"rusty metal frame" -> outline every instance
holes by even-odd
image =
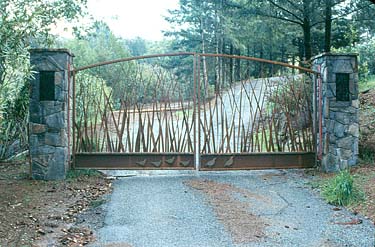
[[[85,168],[103,169],[104,170],[118,169],[141,170],[194,170],[194,154],[190,153],[99,153],[95,152],[93,153],[77,153],[76,156],[77,163],[76,168],[80,169]]]
[[[69,160],[70,158],[72,156],[70,147],[72,139],[74,139],[71,135],[71,125],[72,121],[70,117],[72,112],[71,111],[71,88],[72,84],[71,79],[72,76],[71,71],[72,57],[70,62],[69,60],[67,73],[68,87],[67,108],[67,120],[68,118],[67,127],[67,132],[68,138],[67,136],[68,142],[68,154]],[[70,160],[69,161],[69,168],[73,167],[72,160]]]
[[[310,69],[281,62],[258,58],[235,55],[221,54],[206,54],[190,52],[181,52],[179,53],[170,53],[131,57],[102,62],[77,68],[70,71],[73,78],[73,104],[72,125],[73,131],[72,144],[73,148],[72,152],[73,166],[77,168],[118,169],[186,169],[207,170],[223,170],[246,169],[288,168],[304,168],[313,167],[315,163],[315,152],[310,152],[256,153],[227,153],[223,154],[213,153],[205,154],[201,153],[201,135],[199,119],[201,116],[201,111],[200,106],[202,102],[200,94],[201,82],[200,77],[201,57],[217,57],[246,60],[277,65],[294,69],[307,73],[320,74]],[[189,153],[97,153],[93,152],[87,153],[77,153],[75,135],[77,134],[74,126],[76,118],[76,74],[81,71],[101,66],[124,62],[150,58],[169,57],[173,56],[193,56],[193,78],[194,82],[193,121],[194,137],[193,154]],[[182,157],[191,159],[192,154],[194,167],[186,166],[172,167],[164,161],[176,156],[178,161]],[[153,166],[149,164],[148,166],[134,165],[134,162],[142,162],[144,157],[153,160],[158,160],[150,162],[160,162],[160,166]],[[217,160],[217,166],[213,167],[206,166],[208,161],[213,160],[215,156]],[[232,158],[233,164],[225,166],[226,162]]]
[[[222,57],[235,59],[239,59],[253,61],[277,65],[294,69],[298,69],[298,70],[310,73],[316,73],[316,72],[310,69],[303,67],[290,64],[282,62],[264,59],[262,58],[250,57],[237,55],[221,54],[201,53],[197,53],[197,55],[207,57]]]
[[[198,112],[197,114],[197,106],[199,106],[199,95],[198,98],[198,103],[197,100],[197,88],[199,88],[199,68],[198,71],[198,75],[197,72],[197,68],[201,67],[200,66],[198,61],[197,60],[197,56],[198,55],[194,54],[193,65],[193,84],[194,88],[193,90],[194,98],[193,96],[194,102],[193,116],[194,122],[194,165],[196,170],[199,170],[200,162],[200,156],[199,151],[200,149],[199,144],[200,136],[199,131],[197,136],[198,127],[197,129],[197,123],[199,120],[200,113]]]
[[[246,60],[259,62],[282,66],[286,67],[300,70],[305,72],[314,73],[318,73],[310,69],[304,67],[293,65],[287,63],[276,61],[253,57],[241,56],[237,55],[221,54],[201,53],[187,52],[180,52],[178,53],[169,53],[159,54],[140,56],[136,56],[118,59],[102,62],[81,67],[75,69],[72,71],[76,72],[100,66],[129,61],[160,57],[170,57],[177,56],[192,55],[198,58],[201,57],[221,57]]]
[[[202,164],[201,171],[227,170],[247,170],[270,169],[285,169],[308,168],[313,168],[315,165],[315,152],[290,152],[288,153],[284,152],[282,153],[249,153],[245,154],[243,153],[221,154],[203,154],[201,160],[202,158]],[[213,159],[215,161],[215,165],[213,167],[212,163]]]
[[[138,60],[152,58],[164,57],[183,56],[188,55],[186,56],[198,54],[197,53],[189,52],[181,52],[177,53],[173,53],[157,54],[152,55],[136,56],[118,59],[102,62],[81,67],[73,70],[76,72],[77,72],[88,69],[105,65],[113,64],[123,62]]]
[[[73,168],[76,168],[76,141],[75,137],[76,135],[75,126],[76,108],[76,83],[75,76],[76,72],[73,70],[71,73],[71,74],[73,78],[72,93],[73,97],[72,95],[73,100],[72,105],[72,145],[72,164]]]

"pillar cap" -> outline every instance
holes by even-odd
[[[74,57],[74,55],[69,49],[61,48],[32,48],[34,49],[29,49],[29,52],[32,53],[44,53],[48,52],[57,53],[66,53],[70,56]]]
[[[322,53],[318,55],[312,57],[311,60],[312,61],[319,58],[326,56],[351,56],[358,57],[359,54],[357,53],[340,53],[324,52],[326,53]]]

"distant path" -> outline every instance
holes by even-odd
[[[373,247],[375,242],[374,237],[374,225],[360,216],[353,215],[345,210],[334,211],[332,206],[325,203],[312,192],[306,184],[307,180],[302,171],[279,171],[262,171],[214,173],[202,173],[198,177],[193,175],[143,176],[123,178],[114,182],[114,191],[106,209],[104,227],[99,230],[99,241],[94,246],[170,247],[168,246],[188,247],[199,246],[203,247],[258,246],[321,246],[334,247],[344,246]],[[346,224],[354,220],[364,220],[361,224]]]

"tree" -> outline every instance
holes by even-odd
[[[302,27],[304,49],[303,54],[305,59],[309,60],[313,54],[312,36],[314,28],[321,27],[324,22],[323,30],[325,34],[324,37],[324,51],[329,52],[331,48],[332,32],[332,22],[338,20],[345,20],[355,13],[362,12],[369,9],[370,5],[367,0],[352,0],[348,1],[342,0],[317,0],[313,1],[307,0],[292,1],[286,0],[266,0],[265,3],[259,3],[259,1],[250,0],[247,5],[247,9],[249,13],[279,20],[292,25],[296,25]]]
[[[6,68],[6,60],[12,60],[17,56],[27,54],[26,50],[30,47],[32,40],[43,38],[41,41],[45,42],[51,28],[52,24],[56,24],[57,21],[64,19],[71,20],[77,17],[82,11],[86,0],[58,0],[54,1],[34,0],[2,0],[0,4],[0,83],[4,83],[4,75]],[[34,44],[35,46],[39,44]]]
[[[125,43],[128,48],[133,56],[139,56],[143,55],[147,53],[147,45],[146,40],[140,37],[137,37],[133,39],[129,39],[125,40]]]
[[[92,25],[87,34],[71,40],[64,40],[61,42],[61,46],[69,48],[75,55],[74,63],[76,67],[79,67],[120,58],[129,57],[130,54],[123,40],[115,36],[110,29],[107,24],[101,21],[95,21]],[[99,77],[110,86],[116,89],[113,95],[115,99],[121,98],[124,90],[124,85],[123,80],[126,78],[118,78],[118,76],[122,74],[123,67],[121,67],[121,64],[110,66],[106,66],[90,70],[88,72],[95,76]]]
[[[297,25],[302,29],[303,37],[303,54],[299,54],[306,60],[309,60],[312,56],[313,52],[312,39],[312,28],[320,24],[325,20],[329,25],[331,18],[329,18],[329,21],[324,19],[324,10],[329,15],[333,5],[332,0],[326,0],[326,7],[322,6],[322,1],[320,0],[313,1],[307,0],[292,1],[286,0],[266,0],[266,3],[259,4],[259,2],[249,1],[248,7],[249,13],[279,20],[290,25]],[[326,36],[330,36],[329,32],[327,32]],[[326,38],[330,41],[330,37]]]
[[[48,46],[49,34],[52,25],[63,19],[72,20],[81,14],[86,4],[86,0],[56,0],[52,1],[44,0],[1,0],[0,3],[0,159],[4,158],[4,154],[8,146],[18,139],[23,146],[26,141],[26,132],[28,96],[28,91],[27,80],[31,74],[29,63],[29,58],[28,49],[32,47],[37,47],[41,45],[44,47]]]
[[[33,47],[39,46],[42,42],[46,47],[49,34],[52,24],[55,24],[58,20],[65,19],[71,20],[77,17],[82,11],[85,5],[86,0],[57,0],[53,1],[37,0],[2,0],[0,3],[0,94],[7,94],[10,88],[21,88],[26,78],[30,74],[28,58],[28,48]],[[0,99],[0,107],[2,107],[4,102],[1,102],[2,96]]]

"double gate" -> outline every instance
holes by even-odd
[[[284,63],[249,57],[221,54],[177,53],[134,57],[99,63],[75,69],[73,73],[73,165],[78,168],[119,169],[197,169],[202,170],[286,168],[312,167],[315,162],[315,145],[312,114],[313,76],[312,70]]]

